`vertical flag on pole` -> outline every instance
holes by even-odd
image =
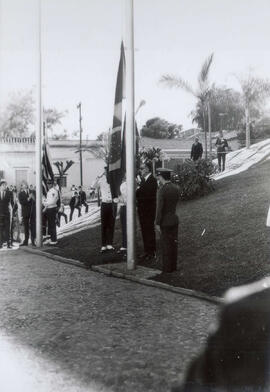
[[[123,124],[122,118],[123,114],[123,100],[125,93],[125,59],[124,46],[122,41],[121,46],[121,52],[119,65],[118,69],[115,96],[114,111],[113,122],[113,126],[111,131],[109,149],[109,159],[108,159],[111,190],[113,198],[119,196],[119,190],[125,169],[125,164],[124,153],[125,149],[124,142],[124,136],[125,120]]]
[[[51,163],[49,148],[49,146],[47,138],[45,134],[45,123],[44,126],[44,139],[42,157],[42,189],[43,195],[46,195],[48,190],[48,186],[47,184],[48,180],[52,180],[54,179],[54,175]]]

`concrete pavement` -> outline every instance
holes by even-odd
[[[4,392],[39,391],[55,392],[76,391],[80,392],[91,391],[168,391],[173,383],[180,381],[191,358],[196,355],[204,343],[210,323],[215,320],[217,306],[202,300],[112,277],[79,268],[73,265],[63,264],[43,256],[16,250],[0,253],[0,344],[9,352],[10,364],[16,364],[16,374],[21,375],[21,380],[18,389],[11,389],[13,378],[5,379],[0,376],[0,390]],[[5,362],[0,357],[1,365],[5,366]]]

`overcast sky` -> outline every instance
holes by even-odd
[[[139,110],[137,121],[141,127],[149,117],[159,116],[171,122],[183,124],[185,129],[191,126],[189,113],[195,106],[196,100],[183,91],[166,89],[157,83],[163,73],[173,73],[186,79],[195,87],[199,70],[204,60],[214,51],[215,56],[210,75],[210,80],[217,84],[240,89],[234,74],[245,73],[252,67],[256,75],[270,78],[270,53],[269,49],[270,23],[270,4],[268,0],[134,0],[135,12],[135,88],[136,106],[143,98],[147,103]],[[123,0],[42,0],[42,41],[43,99],[45,107],[54,107],[60,111],[69,111],[61,123],[71,133],[78,128],[78,102],[82,102],[82,109],[84,136],[92,139],[112,125],[113,105],[117,69],[119,60],[121,39],[124,28],[125,15],[123,9]],[[0,105],[3,109],[11,93],[23,89],[32,89],[37,85],[38,47],[37,0],[0,0]]]

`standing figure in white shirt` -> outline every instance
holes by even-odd
[[[127,191],[126,174],[123,179],[122,183],[120,187],[120,195],[118,199],[119,200],[120,210],[120,219],[122,231],[122,245],[119,251],[119,253],[121,253],[125,255],[127,251],[127,215],[126,211],[127,197]]]
[[[59,196],[59,192],[54,187],[53,181],[49,180],[47,184],[48,184],[49,190],[47,194],[46,198],[44,202],[45,209],[48,222],[48,234],[49,232],[51,238],[48,242],[48,244],[52,245],[56,245],[57,243],[56,222],[56,217],[58,209],[57,204]]]
[[[117,206],[115,203],[113,203],[111,192],[110,185],[108,181],[108,169],[109,168],[105,167],[105,172],[100,176],[98,176],[95,182],[91,187],[96,189],[100,192],[101,204],[101,210],[100,208],[101,216],[101,240],[102,244],[101,249],[101,253],[102,253],[108,250],[114,250],[112,245],[113,241],[115,221]]]

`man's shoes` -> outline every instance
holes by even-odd
[[[106,248],[107,250],[111,251],[115,250],[113,246],[111,245],[107,245]]]
[[[49,245],[53,245],[53,246],[58,244],[58,242],[56,241],[51,241],[50,240]]]
[[[51,240],[49,239],[47,239],[43,241],[43,245],[47,245],[51,243]]]
[[[13,248],[11,244],[8,244],[7,247],[7,249],[12,249]]]
[[[28,246],[28,243],[24,242],[19,245],[20,247],[24,246]]]
[[[101,253],[105,253],[107,249],[106,246],[102,246],[100,252]]]

